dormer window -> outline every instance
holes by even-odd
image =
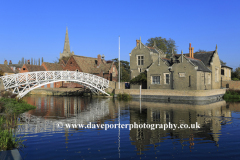
[[[144,65],[144,56],[137,56],[138,60],[138,65]]]

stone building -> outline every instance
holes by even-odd
[[[194,90],[217,89],[221,89],[221,65],[220,60],[218,55],[217,46],[215,51],[193,53],[194,48],[190,44],[189,49],[189,53],[176,55],[172,54],[171,59],[166,59],[164,53],[159,49],[157,50],[155,44],[154,47],[155,51],[141,43],[141,39],[140,41],[130,54],[130,61],[131,79],[137,76],[142,72],[147,71],[147,84],[142,84],[142,89],[166,89],[189,90]],[[131,85],[131,89],[136,89],[140,86],[135,85]]]
[[[62,54],[60,51],[60,59],[62,59],[64,57],[69,57],[75,54],[74,53],[73,50],[71,53],[70,48],[70,46],[68,34],[68,28],[66,28],[66,32],[64,44],[64,48]]]
[[[221,65],[221,80],[224,81],[231,81],[231,76],[232,68],[225,65]]]

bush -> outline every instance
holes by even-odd
[[[133,97],[129,94],[123,93],[124,94],[119,93],[117,96],[118,100],[125,100],[125,101],[133,99],[131,98]]]
[[[232,78],[233,81],[239,81],[239,79],[237,78]]]

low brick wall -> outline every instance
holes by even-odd
[[[222,86],[223,88],[227,88],[228,87],[230,89],[235,89],[240,90],[240,81],[222,81]]]

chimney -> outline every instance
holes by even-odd
[[[98,54],[97,61],[97,66],[99,66],[101,62],[101,56],[102,55]]]
[[[191,43],[189,43],[189,56],[190,58],[194,58],[194,47],[191,47]]]
[[[140,41],[141,40],[136,40],[136,46],[138,46],[138,45]]]
[[[6,59],[4,62],[5,65],[8,65],[8,63]]]
[[[194,47],[191,47],[191,48],[192,57],[190,58],[194,58]]]
[[[30,60],[27,60],[27,64],[30,64]]]
[[[11,59],[9,62],[9,65],[13,64],[12,63]]]
[[[190,52],[192,51],[191,48],[191,43],[189,43],[189,57],[191,58],[192,53]]]

